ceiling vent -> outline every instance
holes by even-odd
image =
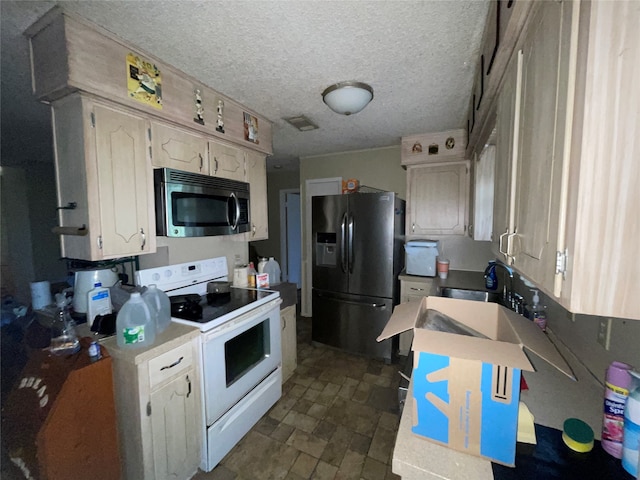
[[[309,119],[302,115],[293,117],[283,119],[296,128],[301,131],[308,131],[318,129],[318,127],[309,120]]]

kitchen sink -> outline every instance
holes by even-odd
[[[500,296],[497,292],[490,292],[483,290],[466,289],[462,288],[446,287],[439,287],[439,296],[443,297],[468,300],[498,303]]]

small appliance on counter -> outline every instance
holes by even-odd
[[[438,254],[439,241],[423,239],[419,240],[412,240],[405,243],[405,251],[406,259],[405,263],[406,273],[409,275],[435,277],[437,273],[436,265],[436,261]]]

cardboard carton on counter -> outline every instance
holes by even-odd
[[[377,341],[381,341],[413,328],[414,369],[412,376],[414,405],[412,433],[454,449],[488,459],[509,466],[514,466],[516,442],[521,370],[535,371],[523,349],[534,353],[574,380],[573,373],[555,347],[537,325],[525,318],[497,304],[437,297],[425,297],[419,302],[410,302],[396,306],[390,319]],[[489,338],[460,335],[422,328],[428,309],[435,309]]]

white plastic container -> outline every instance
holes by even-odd
[[[406,261],[406,274],[413,275],[435,277],[437,273],[436,264],[436,259],[438,256],[439,241],[425,240],[413,240],[405,243]]]
[[[117,343],[120,348],[137,348],[149,346],[155,342],[156,328],[155,323],[150,306],[142,299],[140,292],[135,292],[130,295],[129,300],[124,304],[118,313],[116,320],[116,327]]]
[[[159,290],[155,284],[150,284],[142,295],[142,297],[148,304],[152,308],[156,324],[156,335],[162,332],[171,324],[171,301],[164,291],[160,289]]]
[[[281,277],[281,271],[280,267],[278,263],[274,258],[275,257],[270,257],[264,268],[264,273],[269,274],[269,286],[273,286],[278,284],[282,281],[280,279]]]
[[[258,267],[258,273],[265,273],[265,271],[264,269],[268,261],[269,260],[265,257],[261,257],[259,260]]]
[[[101,282],[99,282],[94,284],[94,288],[87,293],[87,323],[89,327],[91,327],[97,315],[104,315],[112,312],[112,303],[109,288],[103,287]]]

